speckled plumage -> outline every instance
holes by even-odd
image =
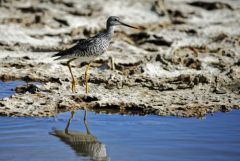
[[[52,56],[55,57],[59,57],[55,60],[64,59],[74,59],[81,58],[83,61],[87,59],[93,59],[101,55],[106,51],[109,46],[113,33],[113,27],[117,25],[122,25],[130,27],[135,28],[135,27],[128,25],[120,21],[118,17],[112,16],[108,18],[106,25],[106,30],[103,30],[105,31],[99,33],[93,37],[91,37],[87,39],[81,39],[76,45],[71,48],[68,49],[60,52]]]
[[[89,71],[91,61],[95,59],[97,57],[101,55],[106,51],[109,46],[113,34],[114,28],[113,30],[114,26],[118,25],[122,25],[127,26],[133,28],[137,28],[121,22],[119,18],[114,16],[110,16],[107,21],[106,26],[106,30],[97,34],[96,36],[88,38],[89,39],[82,39],[74,46],[66,50],[60,52],[52,56],[55,57],[59,57],[54,60],[64,59],[68,59],[67,64],[68,67],[71,74],[72,80],[72,91],[75,92],[76,90],[76,80],[72,72],[70,63],[76,59],[78,59],[81,61],[85,62],[89,62],[87,68],[85,72],[86,90],[86,94],[88,94],[88,69]]]
[[[79,58],[83,59],[83,61],[87,59],[93,59],[101,55],[106,51],[109,46],[111,40],[112,34],[110,30],[106,30],[102,32],[101,32],[95,36],[87,39],[83,39],[79,40],[77,44],[71,48],[68,49],[60,52],[54,55],[55,56],[53,57],[58,56],[60,57],[55,60],[64,59],[68,59]]]
[[[69,131],[69,128],[75,112],[72,112],[67,124],[65,130],[59,130],[53,129],[53,130],[50,134],[59,138],[65,143],[70,146],[71,146],[73,150],[75,150],[76,153],[84,156],[88,156],[92,158],[94,158],[94,160],[108,161],[109,160],[107,155],[106,146],[98,140],[95,136],[91,134],[89,129],[88,128],[86,119],[84,122],[84,125],[86,129],[86,133],[74,131]],[[85,110],[84,119],[85,119],[86,115],[86,111]]]

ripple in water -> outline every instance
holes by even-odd
[[[45,160],[57,161],[70,160],[74,161],[77,160],[134,160],[138,161],[141,160],[200,160],[211,160],[239,160],[240,148],[240,111],[235,111],[228,113],[218,113],[203,120],[199,120],[194,118],[187,118],[163,117],[148,115],[150,116],[129,116],[96,114],[89,112],[88,117],[87,128],[84,124],[83,117],[83,111],[78,111],[69,125],[68,132],[65,132],[71,113],[64,113],[59,115],[55,118],[30,118],[0,117],[0,160],[30,160],[34,161]]]
[[[35,161],[46,160],[53,161],[68,161],[91,160],[138,161],[162,161],[170,160],[173,161],[198,161],[227,160],[229,161],[240,160],[240,111],[234,110],[233,112],[227,113],[217,113],[210,117],[210,115],[203,120],[199,120],[195,118],[187,118],[163,117],[151,115],[145,116],[131,116],[96,114],[89,112],[87,122],[84,123],[83,119],[84,111],[78,111],[72,119],[69,112],[60,114],[54,118],[34,118],[0,117],[0,160],[7,161],[24,161],[28,160]],[[0,82],[0,98],[8,97],[14,93],[13,89],[18,85],[22,85],[26,82],[20,81],[6,83]]]

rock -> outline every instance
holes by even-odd
[[[32,94],[34,94],[38,92],[39,92],[39,88],[34,84],[27,84],[27,85],[16,87],[15,91],[17,92],[15,93],[21,93],[22,94],[28,92]]]
[[[137,114],[141,115],[150,114],[201,118],[210,113],[221,111],[227,111],[240,108],[239,103],[240,58],[239,53],[240,36],[239,20],[239,10],[240,2],[232,0],[228,3],[218,2],[210,2],[206,0],[187,2],[177,0],[167,1],[157,1],[150,3],[144,0],[114,1],[115,0],[104,1],[104,6],[102,0],[96,1],[49,1],[49,2],[37,0],[26,4],[24,0],[18,1],[4,1],[0,10],[1,14],[0,21],[0,81],[22,80],[29,82],[41,82],[37,84],[30,84],[17,87],[13,96],[0,100],[0,114],[18,116],[53,116],[61,112],[79,109],[86,109],[101,113]],[[139,30],[117,27],[112,43],[107,53],[92,62],[89,77],[89,95],[85,96],[84,74],[87,62],[80,63],[76,60],[71,65],[78,84],[76,93],[71,93],[71,78],[65,61],[54,61],[51,56],[59,51],[70,47],[82,39],[92,36],[105,28],[105,21],[109,15],[118,15],[131,25],[139,26]]]

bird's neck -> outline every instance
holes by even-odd
[[[111,36],[112,36],[114,32],[114,26],[109,26],[111,25],[107,26],[107,30],[106,30],[110,37]]]

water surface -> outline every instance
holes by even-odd
[[[161,117],[152,115],[144,116],[130,116],[116,115],[96,114],[89,111],[86,124],[83,122],[84,111],[79,110],[75,114],[70,124],[69,120],[71,113],[69,112],[60,114],[54,118],[36,118],[0,117],[0,160],[7,161],[64,161],[99,160],[126,161],[192,161],[211,161],[215,160],[222,161],[240,161],[240,111],[235,110],[228,113],[216,113],[213,115],[208,115],[205,119],[201,120],[194,118]],[[0,94],[1,98],[9,96],[13,93],[14,86],[25,83],[17,81],[6,84],[2,83]],[[69,121],[69,128],[65,129]]]
[[[240,160],[240,111],[235,111],[228,113],[218,113],[203,120],[194,119],[194,118],[187,119],[171,117],[147,116],[130,116],[95,114],[91,112],[88,115],[88,128],[92,135],[96,137],[99,142],[105,146],[108,159],[116,161],[131,160],[141,161],[148,160],[190,160],[210,160]],[[58,137],[49,134],[53,129],[64,130],[71,114],[69,112],[58,115],[56,118],[22,118],[0,117],[0,160],[13,160],[24,161],[28,160],[37,161],[44,160],[59,161],[67,160],[71,161],[84,160],[90,160],[91,156],[87,156],[87,154],[83,154],[69,145]],[[78,111],[72,121],[68,130],[86,133],[83,121],[83,111]]]
[[[25,84],[26,84],[26,82],[19,80],[16,81],[6,82],[4,82],[0,81],[0,99],[5,98],[3,97],[8,97],[14,94],[15,92],[15,87],[18,86]]]

